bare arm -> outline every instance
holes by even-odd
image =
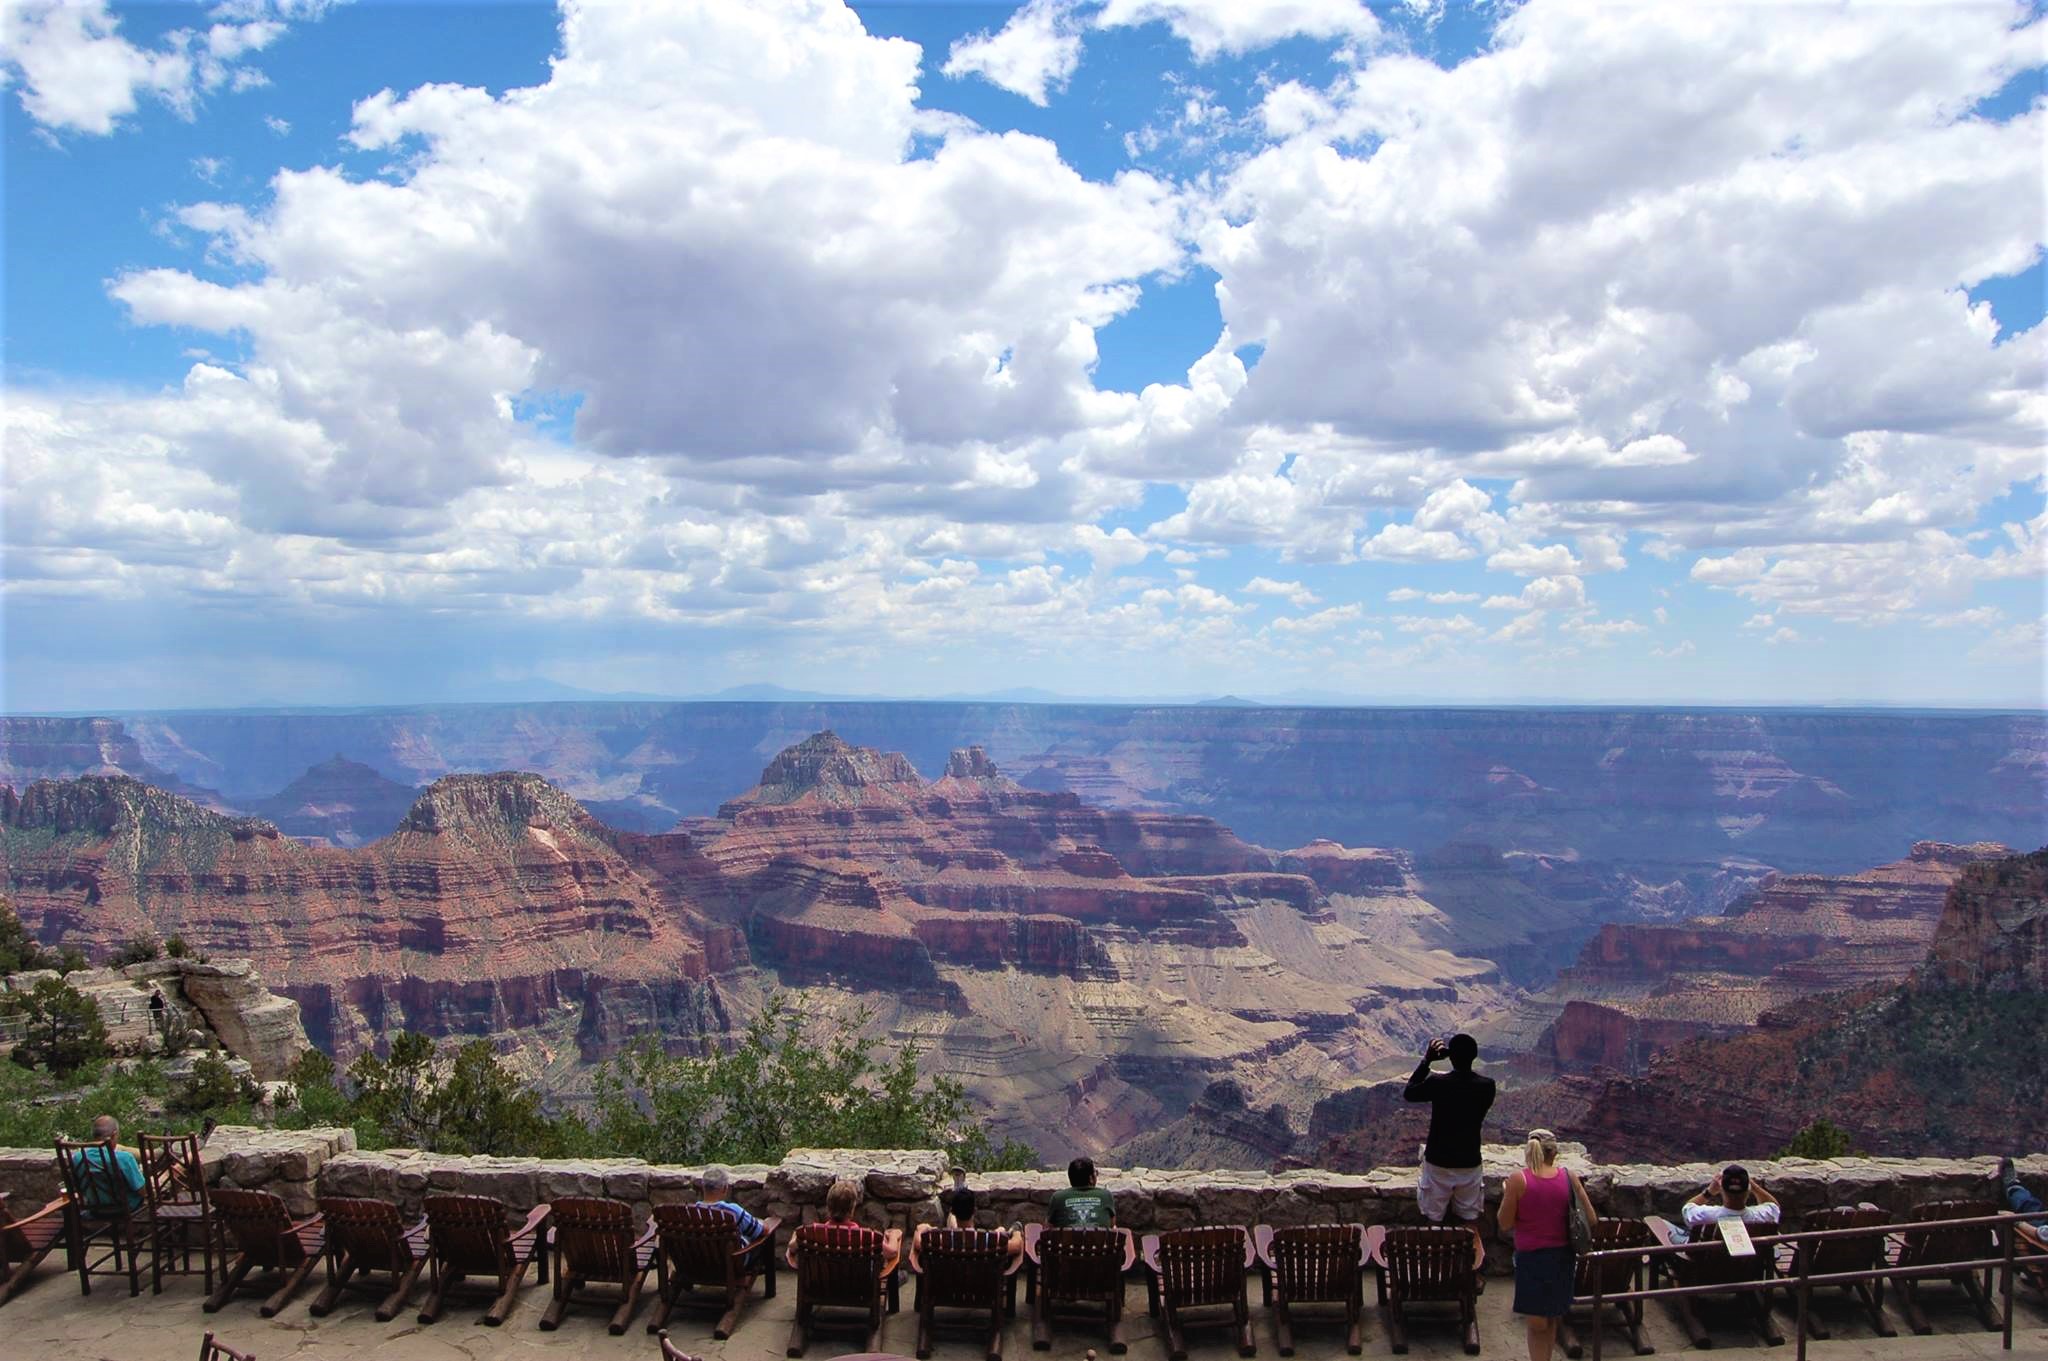
[[[1750,1197],[1752,1204],[1777,1204],[1776,1198],[1759,1183],[1752,1182]]]
[[[1498,1227],[1503,1231],[1512,1231],[1517,1221],[1518,1209],[1524,1186],[1524,1175],[1519,1171],[1510,1175],[1504,1183],[1503,1198],[1497,1217]]]

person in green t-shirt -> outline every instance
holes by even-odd
[[[1105,1228],[1114,1226],[1114,1203],[1111,1193],[1096,1186],[1096,1172],[1091,1159],[1075,1158],[1069,1165],[1070,1187],[1053,1193],[1049,1205],[1048,1222],[1053,1227]]]

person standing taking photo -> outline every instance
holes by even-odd
[[[1525,1168],[1508,1176],[1498,1217],[1499,1228],[1514,1235],[1515,1312],[1525,1316],[1530,1361],[1550,1361],[1562,1318],[1569,1310],[1574,1295],[1575,1267],[1568,1216],[1572,1199],[1576,1197],[1589,1227],[1597,1222],[1597,1213],[1576,1175],[1557,1165],[1558,1151],[1556,1136],[1548,1130],[1531,1130],[1525,1149]]]

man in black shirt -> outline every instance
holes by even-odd
[[[1483,1207],[1483,1182],[1481,1170],[1481,1125],[1497,1093],[1494,1079],[1472,1072],[1479,1048],[1472,1036],[1460,1032],[1448,1041],[1433,1039],[1403,1093],[1408,1102],[1430,1102],[1432,1109],[1428,1140],[1423,1151],[1417,1198],[1425,1220],[1442,1223],[1448,1209],[1468,1223],[1478,1220]],[[1453,1069],[1444,1075],[1431,1072],[1432,1063],[1448,1057]]]

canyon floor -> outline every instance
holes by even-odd
[[[477,1361],[487,1358],[576,1358],[650,1361],[659,1349],[644,1332],[645,1307],[626,1337],[609,1337],[597,1311],[574,1312],[556,1333],[536,1329],[546,1291],[530,1286],[506,1326],[494,1330],[472,1325],[473,1316],[453,1307],[441,1323],[424,1329],[407,1314],[388,1324],[375,1323],[370,1299],[350,1300],[319,1321],[305,1312],[313,1286],[275,1319],[258,1318],[253,1296],[209,1317],[198,1310],[203,1294],[198,1278],[167,1279],[163,1296],[131,1299],[113,1282],[100,1283],[91,1298],[80,1298],[73,1280],[46,1263],[36,1284],[6,1308],[7,1354],[28,1361],[190,1361],[205,1329],[266,1361]],[[1930,1309],[1935,1334],[1882,1339],[1870,1336],[1830,1299],[1815,1306],[1836,1327],[1833,1339],[1808,1343],[1814,1361],[1965,1361],[2048,1356],[2048,1301],[2030,1291],[2017,1296],[2013,1351],[2004,1352],[1999,1334],[1978,1328],[1967,1310]],[[707,1319],[679,1316],[671,1338],[705,1361],[770,1361],[781,1358],[794,1305],[794,1286],[786,1284],[775,1300],[754,1302],[731,1341],[712,1341]],[[1482,1356],[1514,1359],[1527,1355],[1523,1329],[1511,1310],[1511,1283],[1496,1277],[1479,1303]],[[1105,1358],[1108,1349],[1077,1327],[1056,1331],[1050,1353],[1031,1350],[1028,1320],[1020,1318],[1007,1328],[1004,1351],[1010,1357],[1080,1358],[1091,1345]],[[1144,1310],[1143,1284],[1127,1282],[1127,1336],[1133,1361],[1161,1361],[1165,1350]],[[1344,1359],[1341,1324],[1296,1323],[1297,1355],[1308,1361]],[[1411,1355],[1420,1358],[1463,1357],[1452,1325],[1411,1327]],[[1662,1356],[1690,1352],[1674,1315],[1653,1303],[1646,1316],[1648,1339]],[[1793,1345],[1766,1349],[1730,1327],[1715,1332],[1715,1355],[1791,1357]],[[980,1361],[982,1348],[968,1329],[942,1331],[933,1354],[937,1361]],[[1236,1355],[1225,1329],[1190,1331],[1190,1361],[1223,1361]],[[903,1312],[888,1319],[883,1346],[906,1356],[914,1349],[916,1324],[907,1287]],[[819,1334],[807,1354],[822,1361],[854,1351],[858,1338]],[[1253,1330],[1262,1356],[1278,1356],[1269,1315],[1257,1305],[1254,1287]],[[1365,1356],[1390,1355],[1384,1325],[1368,1310]],[[1625,1339],[1611,1333],[1609,1356],[1628,1356]]]

